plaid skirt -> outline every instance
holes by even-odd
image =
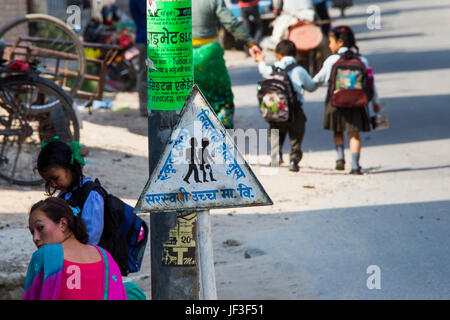
[[[326,102],[325,109],[323,121],[323,129],[330,130],[336,132],[352,131],[356,131],[361,132],[370,131],[370,122],[367,107],[363,108],[362,107],[346,108],[337,108],[332,106],[330,102]]]

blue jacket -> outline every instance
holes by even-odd
[[[134,21],[135,21],[137,27],[136,34],[136,43],[146,43],[147,39],[146,38],[146,0],[130,0],[129,3],[129,8]]]
[[[88,244],[97,245],[101,238],[103,232],[104,224],[104,200],[102,196],[96,190],[92,190],[84,203],[82,213],[81,211],[81,216],[86,226],[87,232],[89,236]],[[66,200],[71,199],[73,191],[79,187],[75,187],[71,192],[65,193],[61,192],[58,196]],[[92,177],[83,177],[82,185],[88,181],[93,181]]]

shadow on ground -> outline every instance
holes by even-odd
[[[109,126],[120,127],[125,128],[132,133],[144,136],[147,136],[148,134],[147,118],[140,116],[137,110],[133,109],[127,109],[123,110],[94,110],[91,116],[86,113],[82,115],[83,121],[89,122],[100,125]]]
[[[298,212],[288,212],[271,215],[263,220],[260,214],[212,215],[214,248],[219,299],[450,299],[450,258],[447,254],[450,242],[448,209],[450,201],[423,202],[350,207]],[[367,267],[377,265],[381,271],[381,290],[369,290],[366,284],[369,277]],[[231,239],[241,243],[241,247],[228,247],[225,242]],[[235,284],[242,288],[248,287],[262,290],[237,292]],[[244,253],[250,249],[261,254],[248,258]],[[214,232],[215,227],[223,228],[220,239]],[[250,262],[250,258],[259,260]],[[246,263],[254,267],[247,268]]]

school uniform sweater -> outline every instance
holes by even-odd
[[[297,93],[298,99],[303,105],[305,99],[303,98],[302,89],[306,89],[308,91],[312,91],[316,89],[316,85],[311,77],[307,71],[301,66],[298,66],[288,72],[290,78],[294,89]],[[274,66],[284,69],[291,64],[296,62],[295,58],[291,56],[286,56],[281,59],[282,60],[274,62]],[[258,65],[258,69],[261,75],[265,78],[269,77],[272,72],[272,67],[264,62],[260,62]]]
[[[81,213],[81,217],[85,224],[89,238],[88,244],[97,245],[99,242],[103,231],[104,223],[104,200],[102,196],[96,190],[91,191],[84,204],[83,209]],[[63,197],[66,201],[70,199],[74,190],[78,189],[78,186],[69,192],[65,194],[61,192],[58,196]],[[92,177],[84,177],[81,186],[88,181],[93,181]]]

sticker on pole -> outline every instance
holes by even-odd
[[[192,40],[192,19],[191,0],[185,0],[181,1],[147,1],[147,46],[148,84],[147,88],[148,98],[148,108],[154,110],[181,110],[192,86],[193,80],[193,76],[192,57],[193,53]]]
[[[273,203],[258,180],[231,138],[196,85],[194,85],[181,113],[179,121],[173,130],[160,159],[141,195],[135,210],[139,212],[173,210],[225,208],[234,207],[269,205]]]

